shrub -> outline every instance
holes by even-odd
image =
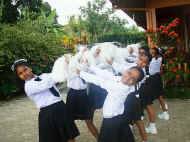
[[[17,59],[22,58],[26,58],[31,64],[31,66],[36,74],[38,74],[42,72],[49,72],[51,68],[52,64],[57,57],[67,52],[64,48],[59,45],[61,45],[60,40],[54,33],[41,33],[36,30],[31,26],[31,28],[28,28],[28,25],[19,24],[15,25],[0,25],[0,64],[0,98],[5,97],[16,92],[21,89],[17,83],[15,75],[11,72],[10,68],[12,63]]]
[[[143,32],[136,32],[132,33],[130,32],[126,32],[126,33],[110,34],[106,34],[101,37],[98,38],[99,42],[111,42],[116,41],[126,45],[130,44],[139,43],[137,42],[142,42],[146,41],[146,38]]]
[[[190,99],[190,88],[186,87],[168,87],[166,88],[165,89],[165,93],[167,98],[175,98],[186,99]]]

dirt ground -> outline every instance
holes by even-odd
[[[0,142],[38,142],[38,127],[37,125],[38,111],[33,103],[26,97],[22,97],[15,99],[8,102],[0,102]],[[149,141],[152,142],[190,142],[190,100],[167,100],[169,106],[171,117],[171,121],[162,121],[157,118],[158,135],[149,135]],[[82,121],[77,121],[77,125],[81,133],[80,137],[77,138],[76,142],[95,142],[95,140],[88,131],[84,122]],[[102,113],[100,109],[95,115],[95,123],[99,128],[101,124],[102,118]],[[160,111],[157,101],[154,105],[157,113]],[[137,142],[140,142],[138,132],[135,128],[135,134],[137,137]],[[144,122],[147,123],[147,121]]]

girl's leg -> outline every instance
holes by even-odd
[[[70,140],[67,141],[69,142],[75,142],[75,140],[74,139],[70,139]]]
[[[146,109],[148,114],[149,122],[151,123],[155,123],[156,117],[154,109],[152,105],[147,105]]]
[[[149,133],[153,134],[157,134],[157,130],[155,122],[156,119],[155,112],[152,105],[147,105],[146,109],[148,114],[149,121],[149,125],[146,129],[146,132]]]
[[[170,118],[170,114],[169,116],[168,109],[167,104],[166,104],[164,99],[163,96],[159,96],[159,98],[158,99],[161,106],[163,112],[159,114],[158,115],[159,118],[165,120],[169,120]]]
[[[166,107],[166,103],[163,97],[164,96],[159,96],[159,98],[158,99],[160,104],[163,111],[168,111],[168,108]]]
[[[85,120],[87,126],[93,136],[97,139],[98,139],[98,134],[99,136],[98,131],[96,127],[93,122],[93,120]]]
[[[145,130],[144,122],[141,120],[135,122],[137,127],[138,127],[140,135],[142,139],[142,141],[147,141],[147,134]]]

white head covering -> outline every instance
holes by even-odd
[[[64,56],[60,57],[54,62],[54,63],[51,74],[52,74],[52,78],[53,78],[55,82],[62,82],[66,81],[66,80],[68,76],[68,63],[65,58]]]
[[[88,50],[87,45],[78,45],[77,49],[78,49],[79,52],[85,52],[83,51]]]

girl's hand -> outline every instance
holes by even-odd
[[[106,62],[111,65],[113,64],[113,60],[110,60],[106,59]]]
[[[80,74],[80,70],[78,69],[76,69],[76,73],[79,75]]]

